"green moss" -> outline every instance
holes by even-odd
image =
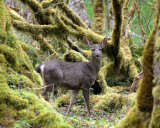
[[[55,128],[60,127],[68,128],[71,127],[63,118],[63,116],[59,114],[55,111],[51,105],[42,98],[37,97],[35,94],[29,92],[23,91],[21,92],[20,93],[21,97],[25,98],[23,99],[28,99],[28,100],[30,104],[30,108],[29,108],[27,116],[25,118],[29,123],[31,125],[35,127],[51,127]]]
[[[153,107],[153,102],[152,89],[154,86],[153,81],[152,83],[153,79],[153,75],[150,74],[153,74],[153,58],[154,46],[156,30],[157,28],[155,27],[150,35],[149,39],[145,47],[143,54],[143,72],[144,76],[143,74],[143,79],[142,83],[139,88],[138,91],[137,102],[139,103],[137,104],[139,109],[142,111],[146,111],[151,112]]]
[[[105,78],[108,76],[112,75],[114,73],[113,69],[114,71],[113,65],[114,67],[114,63],[112,62],[110,62],[108,63],[101,68],[99,72],[99,73],[103,74]]]
[[[127,103],[128,107],[133,107],[131,106],[135,105],[135,97],[136,95],[134,94],[126,96],[115,93],[105,93],[107,94],[100,96],[102,97],[98,99],[100,100],[94,105],[94,108],[103,110],[107,112],[116,112],[117,110],[121,110],[122,108],[123,107],[124,107]],[[129,97],[132,96],[132,98]]]
[[[6,103],[14,106],[15,108],[19,109],[26,108],[24,107],[28,106],[28,101],[23,99],[20,97],[19,96],[16,92],[12,90],[7,87],[5,89],[3,86],[3,90],[1,87],[0,89],[0,93],[1,97],[0,98],[1,102],[5,102]]]
[[[15,51],[11,48],[6,45],[2,44],[0,44],[0,53],[2,53],[5,57],[8,62],[13,66],[17,66],[18,65],[17,56],[15,53]]]
[[[6,78],[7,74],[6,73],[6,69],[0,65],[0,76],[1,80],[0,78],[0,83],[3,83],[1,84],[6,83]],[[2,84],[1,86],[3,86]]]
[[[118,123],[114,128],[142,128],[142,123],[138,113],[137,107],[135,106],[131,109],[133,110],[130,110],[124,118],[120,121]]]
[[[105,94],[107,92],[111,92],[114,90],[108,86],[107,85],[107,81],[106,83],[105,77],[102,71],[100,70],[98,74],[97,73],[96,82],[97,82],[96,86],[101,88],[102,89],[102,93]]]
[[[119,61],[118,54],[119,56],[120,46],[121,45],[120,42],[121,33],[120,35],[121,31],[122,21],[122,14],[123,2],[121,1],[112,1],[112,5],[114,16],[115,21],[114,23],[114,27],[112,33],[112,40],[114,47],[114,51],[111,52],[114,52],[114,58],[115,64],[119,65],[118,63]]]
[[[68,18],[72,20],[72,22],[79,26],[84,28],[87,29],[88,27],[87,26],[78,15],[73,12],[70,8],[63,3],[64,4],[59,4],[58,7],[65,13]]]
[[[45,0],[47,1],[42,1],[42,3],[41,3],[44,9],[45,8],[46,8],[53,4],[60,3],[64,1],[62,0]]]
[[[132,61],[129,67],[129,71],[130,69],[129,73],[129,77],[132,81],[134,79],[135,75],[139,74],[138,73],[138,70],[135,64],[134,65]]]
[[[95,4],[94,5],[94,29],[96,33],[101,34],[104,32],[104,9],[103,0],[96,0]]]
[[[69,95],[63,94],[63,95],[57,98],[55,102],[55,104],[57,107],[60,106],[69,105],[71,96],[69,93]]]
[[[15,34],[15,33],[12,32],[14,31],[12,25],[11,27],[11,23],[8,23],[7,32],[7,43],[6,43],[9,47],[13,48],[17,48],[18,47],[17,44],[18,39],[17,38]]]
[[[22,22],[26,21],[22,18],[24,17],[21,17],[18,13],[13,10],[9,8],[8,8],[12,18],[15,20],[24,21]]]
[[[11,106],[7,106],[7,105],[3,103],[1,104],[0,105],[0,126],[3,127],[13,127],[13,126],[16,122],[16,121],[14,117],[18,116],[17,115],[17,111],[15,110],[16,109]]]
[[[70,50],[66,52],[63,56],[63,60],[71,62],[88,62],[88,60],[80,53],[73,50]]]
[[[5,6],[2,0],[0,0],[0,9],[4,10],[0,12],[7,12],[1,14],[5,14],[0,16],[4,16],[5,20],[0,25],[5,26],[5,29],[0,27],[0,33],[2,28],[4,32],[5,32],[7,36],[5,37],[7,42],[3,42],[3,38],[0,38],[0,41],[4,44],[0,44],[0,58],[1,56],[0,63],[0,107],[0,126],[5,127],[13,127],[20,124],[23,120],[24,123],[24,121],[28,123],[34,127],[56,127],[54,128],[61,127],[71,127],[71,125],[65,121],[63,116],[59,114],[54,110],[52,106],[41,97],[37,97],[34,93],[36,93],[36,91],[28,92],[23,90],[25,89],[28,90],[26,88],[17,90],[10,89],[9,85],[11,84],[16,86],[18,84],[22,85],[26,87],[31,87],[31,88],[39,86],[41,86],[41,79],[39,75],[35,72],[27,54],[26,53],[22,48],[14,33],[8,11]],[[30,4],[38,1],[34,1],[30,1]]]
[[[32,36],[33,38],[34,39],[38,41],[40,45],[40,49],[44,52],[49,51],[51,55],[52,54],[56,54],[54,55],[56,59],[58,55],[58,53],[56,53],[56,52],[53,48],[51,44],[48,43],[46,39],[39,35],[34,35]]]
[[[41,86],[42,84],[42,79],[40,75],[38,75],[40,74],[35,71],[33,71],[33,77],[35,80],[37,84],[37,86]]]
[[[6,42],[7,36],[7,35],[6,31],[3,30],[5,30],[7,25],[6,24],[6,14],[5,7],[2,0],[0,2],[0,24],[1,22],[0,27],[0,42],[1,44]]]
[[[160,113],[159,115],[160,111],[160,104],[159,106],[160,98],[160,87],[159,86],[155,86],[157,87],[154,87],[152,92],[154,99],[154,105],[151,118],[150,127],[151,128],[155,128],[153,127],[158,128],[160,127]]]
[[[0,59],[1,57],[0,62],[0,66],[2,66],[4,68],[8,67],[7,66],[6,62],[7,62],[4,55],[2,54],[0,54]]]

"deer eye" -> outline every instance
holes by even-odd
[[[96,49],[92,48],[92,52],[93,51]]]
[[[101,50],[102,50],[102,48],[98,49]]]

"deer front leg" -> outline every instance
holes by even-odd
[[[89,102],[89,88],[86,88],[82,90],[83,94],[87,107],[87,109],[89,116],[91,115],[90,111]]]
[[[46,101],[49,101],[51,92],[53,92],[54,88],[54,84],[50,84],[52,85],[48,85],[44,86],[44,92],[43,90],[42,95]]]
[[[73,105],[77,95],[78,94],[79,90],[74,90],[73,89],[72,94],[70,101],[70,104],[68,109],[66,113],[67,116],[70,112],[72,105]]]

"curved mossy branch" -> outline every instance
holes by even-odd
[[[68,27],[61,19],[59,15],[58,11],[54,11],[53,9],[51,10],[50,11],[50,12],[53,18],[54,21],[55,19],[56,24],[58,25],[59,31],[61,33],[56,33],[59,34],[62,38],[62,34],[63,35],[67,34],[66,35],[77,33],[74,29]],[[54,23],[52,20],[52,24],[54,24]]]
[[[94,5],[94,31],[99,34],[103,34],[104,30],[104,9],[103,0],[96,0],[96,1]]]
[[[88,27],[87,26],[77,14],[72,11],[69,7],[64,4],[59,4],[58,7],[66,14],[67,18],[68,18],[75,24],[79,26],[87,29]]]
[[[138,7],[138,1],[136,1],[137,10],[138,16],[138,22],[140,29],[143,39],[143,43],[145,44],[146,40],[146,34],[145,30],[144,30],[141,22],[140,13],[141,13],[139,8]]]
[[[34,13],[42,11],[43,8],[42,7],[40,3],[36,0],[19,0],[22,2],[27,5],[31,8],[32,11],[33,9],[33,12],[36,12]]]
[[[76,51],[82,53],[80,54],[84,54],[82,49],[77,45],[76,46],[76,42],[75,44],[70,38],[67,38],[67,44],[69,44],[70,48],[71,48]]]
[[[49,30],[48,27],[46,29],[40,30],[41,27],[42,29],[42,25],[32,25],[28,23],[17,13],[14,10],[10,9],[9,10],[11,15],[14,20],[11,21],[13,21],[13,25],[17,26],[19,27],[14,27],[18,30],[24,32],[28,32],[33,38],[33,39],[37,40],[40,44],[40,47],[43,52],[45,52],[49,50],[51,54],[54,54],[55,58],[56,58],[58,54],[56,52],[51,45],[51,44],[48,43],[45,38],[44,38],[40,35],[38,34],[42,33],[42,34],[44,33],[48,35],[49,31],[48,34],[46,30]],[[28,44],[21,43],[21,44],[25,50],[30,48],[29,47],[29,46],[26,45]],[[37,29],[35,33],[35,28],[39,29],[38,31]],[[19,25],[19,23],[21,24],[23,25]],[[50,27],[52,27],[51,24]],[[36,51],[38,51],[37,49]],[[44,31],[46,32],[43,32]]]
[[[79,25],[80,24],[82,23],[81,27],[76,24],[73,23],[73,21],[62,15],[58,14],[58,12],[53,9],[48,9],[50,10],[46,10],[47,16],[50,21],[49,21],[51,25],[48,25],[48,27],[46,31],[43,31],[47,25],[45,26],[44,24],[42,27],[38,25],[29,25],[27,22],[26,24],[22,22],[18,21],[16,21],[14,27],[22,31],[28,32],[32,32],[33,34],[37,34],[41,33],[47,35],[53,36],[54,35],[59,39],[61,40],[62,38],[62,34],[65,38],[66,34],[68,36],[69,34],[74,36],[77,38],[82,40],[83,38],[83,36],[85,36],[91,41],[94,43],[100,43],[103,39],[104,37],[100,35],[97,34],[91,30],[84,26],[85,25],[82,20],[78,17],[74,17],[74,19],[78,21]],[[109,41],[107,46],[103,52],[103,53],[111,57],[108,58],[114,58],[113,55],[113,53],[109,51],[113,51],[113,46]],[[74,12],[71,10],[65,5],[61,5],[60,8],[64,10],[69,14],[70,11],[72,15],[69,16],[73,17],[71,16],[74,15]],[[27,4],[30,0],[23,2]],[[34,30],[32,30],[32,28],[37,29],[36,31]],[[33,1],[31,0],[32,2],[36,2],[33,0]],[[51,31],[52,29],[56,29],[52,31]],[[107,53],[112,53],[110,54]],[[26,28],[27,26],[27,30]],[[46,15],[45,16],[46,18]],[[18,24],[19,23],[21,24]],[[55,26],[52,26],[53,25]]]
[[[54,35],[61,40],[62,38],[66,36],[71,35],[75,36],[77,38],[82,40],[83,38],[83,36],[85,36],[91,41],[94,43],[100,43],[103,39],[104,37],[97,34],[91,30],[87,28],[83,21],[78,17],[77,19],[76,15],[74,18],[74,12],[68,8],[65,4],[61,4],[60,3],[59,8],[65,11],[67,16],[67,13],[69,16],[67,17],[72,17],[73,15],[73,19],[70,20],[62,15],[58,14],[58,12],[53,9],[51,9],[45,10],[45,16],[40,14],[41,18],[44,18],[44,20],[49,19],[48,22],[50,22],[51,26],[43,33],[42,30],[43,29],[45,29],[45,24],[40,30],[38,26],[37,26],[36,31],[33,30],[29,30],[30,27],[32,29],[32,26],[24,24],[23,23],[18,21],[17,22],[21,23],[22,26],[20,29],[26,31],[26,32],[33,32],[33,34],[38,34],[42,32],[42,34],[53,36]],[[114,53],[114,48],[113,46],[109,41],[107,46],[103,51],[103,53],[109,56],[109,58],[115,58]],[[25,2],[22,0],[21,1],[30,6],[31,9],[33,8],[33,11],[37,9],[34,9],[32,6],[33,5],[30,5],[30,2],[34,4],[38,4],[36,7],[41,6],[36,2],[34,1],[36,0],[26,0]],[[28,27],[27,31],[25,29],[26,26]],[[18,23],[17,25],[17,29],[19,27]],[[50,29],[55,29],[52,31],[50,31]],[[76,25],[79,24],[80,26]],[[25,26],[25,27],[24,26],[23,28],[23,24]],[[39,23],[42,24],[42,22]],[[70,27],[71,25],[73,27]],[[71,13],[72,15],[69,14]],[[63,20],[60,19],[62,18]],[[82,26],[84,27],[79,27]],[[68,26],[69,24],[70,26]],[[47,14],[49,15],[46,15]],[[52,26],[53,25],[55,26]]]
[[[35,34],[37,35],[32,35],[32,38],[37,41],[39,42],[41,50],[44,52],[48,51],[51,53],[49,54],[54,54],[55,58],[59,57],[58,56],[58,53],[53,49],[52,45],[47,42],[47,41],[43,36],[39,35]]]
[[[75,30],[75,33],[72,32],[72,35],[76,37],[77,37],[77,38],[82,40],[83,38],[83,36],[85,36],[91,41],[93,42],[91,43],[101,43],[101,42],[104,38],[104,36],[102,36],[98,34],[97,34],[91,30],[90,29],[86,29],[75,24],[70,20],[64,16],[62,15],[61,14],[61,19],[65,24],[70,26],[71,27]],[[110,41],[107,46],[107,48],[110,44],[111,45]],[[106,54],[106,53],[104,50],[104,54]],[[106,50],[110,50],[108,49],[106,48]]]
[[[42,1],[42,3],[41,3],[44,9],[45,8],[49,8],[47,7],[52,6],[64,3],[66,1],[64,0],[45,0],[47,1]]]
[[[38,23],[42,25],[45,24],[47,25],[51,23],[51,21],[48,16],[45,15],[49,15],[47,11],[48,10],[43,9],[42,5],[36,0],[19,0],[26,5],[28,5],[28,8],[29,6],[31,10],[32,10],[36,20],[38,21]]]
[[[14,20],[13,19],[13,24],[14,28],[15,28],[20,31],[25,32],[32,34],[41,34],[39,33],[47,35],[45,34],[47,33],[51,33],[56,31],[57,29],[58,31],[58,26],[54,25],[40,25],[28,24],[30,23]]]
[[[17,13],[17,12],[10,8],[8,8],[9,11],[11,15],[12,19],[20,21],[25,22],[25,19]]]
[[[128,24],[130,23],[131,19],[133,16],[135,12],[136,6],[137,8],[136,1],[137,0],[132,0],[131,6],[129,10],[128,15],[129,19]],[[128,6],[128,1],[127,4]]]

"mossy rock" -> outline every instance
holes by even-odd
[[[101,96],[100,98],[99,96],[99,100],[94,106],[94,108],[99,110],[103,110],[107,112],[116,112],[117,110],[121,110],[126,105],[131,108],[135,103],[136,95],[137,94],[132,94],[127,96],[118,94],[116,93],[106,93],[106,94]]]

